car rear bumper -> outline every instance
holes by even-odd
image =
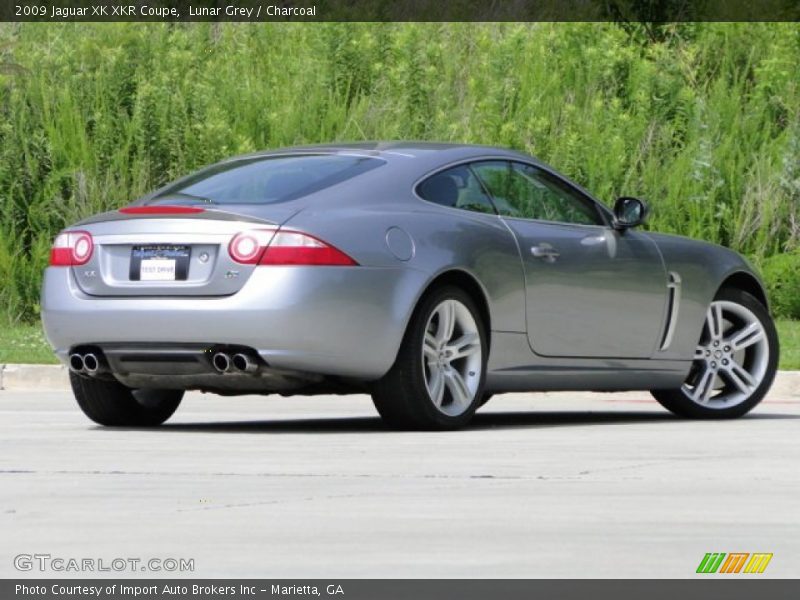
[[[46,269],[42,294],[42,319],[46,335],[60,360],[66,363],[71,349],[80,345],[151,344],[163,345],[176,344],[240,345],[255,349],[268,365],[275,368],[370,380],[380,378],[393,364],[411,311],[425,280],[424,273],[406,268],[334,267],[286,267],[258,267],[239,292],[226,297],[96,297],[87,295],[78,288],[70,269],[50,267]]]

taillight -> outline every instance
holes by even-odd
[[[94,246],[91,234],[85,231],[64,231],[57,236],[51,249],[49,265],[54,266],[79,266],[88,262],[92,255]]]
[[[303,233],[287,231],[279,231],[268,246],[259,263],[263,265],[304,265],[353,266],[358,265],[352,258],[336,248],[318,239]]]
[[[276,230],[266,229],[260,229],[256,230],[251,230],[239,233],[232,239],[228,246],[229,254],[234,261],[244,264],[257,264],[274,235]]]
[[[340,250],[310,235],[292,231],[252,230],[237,234],[229,243],[229,254],[235,261],[245,264],[274,265],[343,266],[356,266],[357,262]]]

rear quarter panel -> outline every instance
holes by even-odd
[[[402,331],[392,331],[390,335],[401,336],[420,297],[437,276],[452,270],[462,271],[473,277],[482,289],[488,305],[492,330],[525,332],[524,282],[521,262],[514,237],[499,217],[435,205],[410,196],[398,201],[344,204],[334,212],[309,207],[288,221],[285,227],[309,232],[349,254],[361,265],[373,267],[392,267],[417,271],[423,274],[422,285],[415,289],[407,289],[395,300],[401,305],[404,315]],[[391,229],[402,238],[407,236],[410,249],[407,256],[400,257],[390,249],[386,234]]]

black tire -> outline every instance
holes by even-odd
[[[387,374],[373,386],[372,395],[374,405],[386,424],[396,429],[429,430],[453,430],[465,426],[471,419],[482,400],[488,352],[485,327],[476,304],[470,296],[460,288],[448,285],[432,290],[423,297],[413,315],[393,366]],[[449,299],[456,300],[466,306],[477,325],[481,351],[481,370],[478,384],[468,408],[458,416],[451,416],[441,412],[434,404],[426,387],[422,351],[423,341],[427,324],[435,308],[442,302]]]
[[[691,399],[682,388],[667,390],[651,390],[652,394],[659,403],[673,413],[681,417],[696,419],[728,419],[743,416],[760,403],[770,389],[776,374],[779,358],[779,343],[776,328],[765,306],[749,293],[733,288],[722,288],[714,300],[723,300],[739,304],[748,309],[756,316],[764,328],[769,352],[766,371],[760,383],[747,399],[733,406],[723,408],[700,405]]]
[[[85,415],[93,421],[101,425],[113,427],[153,427],[163,424],[175,411],[181,402],[184,392],[180,390],[133,390],[116,381],[92,378],[70,373],[70,381],[76,401]]]
[[[484,393],[482,396],[481,400],[478,407],[479,408],[485,405],[494,395],[493,393]]]

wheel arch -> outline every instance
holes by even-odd
[[[715,295],[725,288],[732,288],[739,289],[750,294],[762,303],[767,310],[769,310],[769,301],[765,290],[759,279],[752,274],[745,271],[736,271],[725,278],[720,285]]]
[[[429,281],[417,299],[413,309],[416,310],[423,298],[433,290],[445,285],[452,285],[465,291],[476,302],[485,330],[487,347],[491,349],[491,314],[487,295],[483,287],[475,276],[461,269],[449,269],[438,274]]]

